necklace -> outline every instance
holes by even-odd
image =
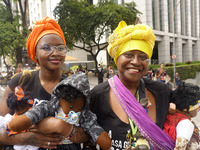
[[[149,146],[148,142],[140,132],[137,127],[137,126],[134,125],[132,120],[129,117],[129,123],[131,128],[127,131],[126,139],[127,139],[128,144],[126,148],[126,150],[132,150],[137,149],[150,150],[150,146]],[[137,99],[140,103],[139,94],[139,87],[136,92],[135,97],[137,97]],[[148,100],[145,98],[144,98],[142,99],[141,100],[142,103],[143,99],[146,99],[148,104]]]

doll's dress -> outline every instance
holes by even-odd
[[[12,120],[12,115],[8,114],[5,115],[7,116],[2,117],[4,116],[0,116],[0,130],[6,129],[7,128],[7,124]]]
[[[4,116],[0,116],[0,130],[2,130],[4,129],[8,130],[8,126],[7,126],[9,122],[14,118],[12,117],[17,117],[17,116],[15,113],[13,116],[9,114],[5,114],[7,115],[3,117]],[[26,145],[15,145],[12,147],[16,150],[38,150],[38,147],[34,146]],[[13,132],[13,134],[17,134],[17,132],[15,132],[11,131],[11,136]]]

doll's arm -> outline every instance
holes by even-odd
[[[89,140],[89,136],[81,127],[77,127],[74,125],[67,123],[64,121],[60,119],[58,119],[54,117],[47,117],[35,125],[29,128],[29,131],[33,132],[37,132],[45,134],[50,134],[55,133],[67,138],[71,140],[72,142],[77,143],[81,143],[88,142]]]
[[[105,150],[109,150],[111,147],[111,140],[107,132],[105,132],[103,128],[97,123],[97,119],[96,115],[89,110],[84,110],[82,113],[81,120],[80,118],[80,122],[81,128],[82,126],[84,130],[89,133],[89,134],[92,138],[92,142],[94,143],[96,142],[101,148]]]
[[[19,132],[25,130],[27,130],[30,126],[34,124],[51,115],[50,111],[48,111],[53,109],[49,104],[48,102],[44,102],[34,107],[30,110],[25,113],[24,114],[17,117],[10,121],[12,122],[9,123],[9,127],[12,131]]]
[[[188,143],[190,140],[192,136],[194,130],[194,126],[190,120],[188,119],[186,119],[181,121],[177,124],[176,129],[176,141],[175,150],[178,150],[186,148]]]

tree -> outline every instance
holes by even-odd
[[[22,63],[22,50],[24,49],[28,31],[26,18],[27,10],[27,0],[14,0],[14,3],[19,6],[19,10],[18,11],[18,7],[14,7],[12,6],[13,2],[12,0],[3,0],[4,6],[5,4],[6,10],[2,4],[1,3],[0,11],[2,12],[6,12],[7,15],[0,15],[0,20],[4,20],[0,22],[4,24],[1,25],[1,30],[4,30],[6,36],[4,36],[4,39],[7,39],[7,42],[8,44],[2,47],[1,46],[1,51],[0,55],[4,57],[8,56],[15,64]],[[0,38],[0,42],[6,44],[6,42],[2,42]],[[23,6],[22,4],[23,2]]]
[[[95,62],[96,72],[97,70],[97,56],[101,50],[105,50],[108,45],[108,42],[102,43],[101,40],[105,35],[109,35],[117,26],[120,21],[123,20],[127,22],[127,24],[134,24],[136,20],[137,16],[140,12],[135,8],[135,2],[123,5],[117,5],[112,1],[99,1],[98,5],[93,5],[86,0],[79,0],[81,1],[73,0],[61,0],[58,6],[55,8],[54,13],[55,17],[58,18],[58,22],[60,25],[64,33],[66,39],[67,45],[70,49],[74,48],[78,48],[84,50],[92,55]]]
[[[19,18],[16,16],[12,18],[10,13],[8,12],[6,6],[0,3],[0,41],[0,56],[2,56],[3,60],[3,62],[5,65],[7,69],[7,74],[10,67],[8,61],[7,63],[6,58],[10,58],[10,60],[12,60],[16,62],[16,54],[17,56],[16,49],[19,47],[23,47],[25,43],[25,39],[23,36],[23,35],[19,29],[21,26],[19,23]],[[9,21],[7,21],[13,18],[12,23]]]

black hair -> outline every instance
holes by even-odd
[[[182,81],[183,82],[180,82],[176,90],[172,91],[172,102],[176,104],[176,108],[181,111],[184,109],[187,109],[187,111],[189,110],[189,106],[191,105],[193,106],[197,104],[200,99],[200,91],[199,87],[190,83],[186,83]]]
[[[18,101],[17,96],[16,97],[15,92],[12,92],[8,94],[8,99],[7,97],[6,101],[8,108],[10,108],[12,113],[16,112],[14,111],[17,110],[17,106],[24,106],[28,104],[27,101],[30,99],[34,100],[33,99],[33,98],[31,94],[31,92],[27,91],[28,92],[24,92],[24,97],[22,99]],[[29,104],[30,107],[33,107],[31,106],[33,105]]]
[[[75,98],[76,99],[82,97],[83,97],[85,102],[86,98],[84,94],[77,89],[69,85],[62,85],[58,87],[57,87],[55,91],[55,96],[59,99],[63,99],[70,102],[73,102]]]

